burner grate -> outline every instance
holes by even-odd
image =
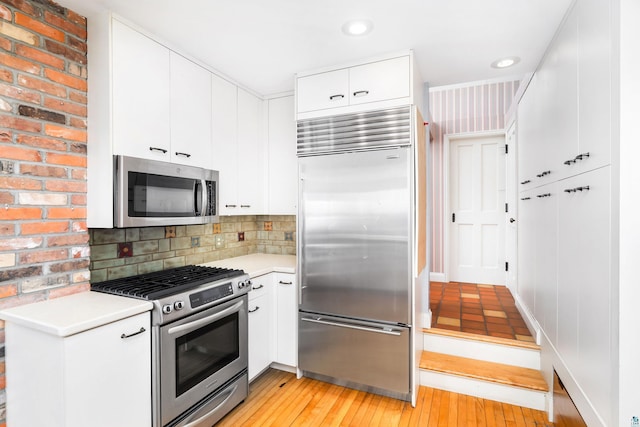
[[[238,270],[212,267],[196,266],[192,265],[145,274],[91,284],[91,290],[107,293],[148,300],[153,300],[176,294],[211,282],[239,276],[244,274],[244,270]]]

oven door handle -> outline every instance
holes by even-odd
[[[221,403],[219,403],[216,407],[212,409],[202,416],[195,420],[183,425],[182,427],[194,427],[202,425],[205,421],[209,418],[220,408],[233,396],[239,384],[235,384],[232,389],[223,392],[228,394]]]
[[[241,308],[245,301],[240,301],[235,304],[219,312],[198,320],[193,321],[185,324],[169,328],[167,332],[171,335],[188,331],[194,330],[204,325],[215,321],[226,316],[231,313],[237,311]]]

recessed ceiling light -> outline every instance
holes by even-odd
[[[508,57],[504,58],[494,61],[491,65],[491,67],[499,69],[506,68],[510,67],[516,64],[520,61],[519,57],[514,56],[512,57]]]
[[[373,24],[369,21],[365,20],[354,20],[346,22],[342,27],[342,30],[344,34],[351,36],[360,36],[365,35],[371,32],[373,28]]]

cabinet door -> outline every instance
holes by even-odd
[[[296,124],[294,110],[294,101],[292,96],[268,100],[268,181],[269,191],[268,196],[269,204],[267,213],[274,215],[295,215],[297,211],[297,166],[296,143]]]
[[[541,170],[541,166],[537,160],[537,145],[540,139],[539,133],[541,128],[538,124],[541,116],[540,112],[541,108],[538,101],[538,91],[537,86],[538,74],[535,74],[529,84],[518,105],[517,116],[518,114],[518,122],[517,126],[518,136],[517,140],[518,146],[518,179],[520,191],[535,187],[535,176],[538,170]]]
[[[261,142],[261,129],[262,101],[253,95],[239,88],[238,93],[238,134],[237,147],[238,169],[237,173],[238,185],[238,209],[236,214],[258,214],[264,212],[264,201],[265,193],[262,186],[264,182],[264,161],[265,157],[264,146]]]
[[[78,334],[65,338],[65,380],[63,385],[66,394],[65,409],[67,416],[66,426],[125,427],[151,426],[151,361],[150,314],[147,312]]]
[[[349,69],[338,70],[297,78],[297,88],[296,92],[297,100],[297,112],[305,112],[340,107],[349,105]]]
[[[175,163],[211,168],[211,123],[212,119],[211,104],[211,73],[205,69],[175,53],[171,51],[171,161]]]
[[[113,139],[114,153],[137,157],[170,161],[170,54],[168,49],[116,20],[113,20],[112,68],[113,96],[112,112],[113,116]]]
[[[537,205],[534,190],[527,190],[519,194],[518,217],[518,293],[527,309],[533,313],[535,296],[536,234],[536,222],[537,214],[536,209]]]
[[[213,157],[213,169],[219,171],[219,214],[224,215],[237,214],[237,177],[238,173],[237,152],[237,86],[215,75],[212,75],[212,135]]]
[[[271,302],[268,295],[262,295],[249,300],[248,309],[248,349],[249,353],[248,364],[249,381],[253,379],[260,373],[269,366],[272,360],[272,352],[271,347],[272,343],[271,330]]]
[[[604,167],[560,182],[558,245],[559,264],[558,323],[558,339],[555,347],[571,370],[577,382],[604,414],[610,412],[610,379],[613,374],[612,363],[611,342],[615,340],[611,323],[612,315],[611,248],[611,167]],[[580,188],[584,190],[573,191]]]
[[[275,278],[276,309],[275,318],[276,347],[275,358],[275,362],[294,367],[297,366],[297,347],[298,327],[297,323],[298,305],[298,297],[297,286],[294,274],[276,273]]]
[[[411,94],[411,85],[410,60],[409,56],[400,57],[349,68],[349,100],[350,105],[361,104],[385,100],[409,97]]]

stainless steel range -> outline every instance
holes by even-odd
[[[198,266],[187,266],[173,269],[92,284],[91,290],[152,301],[154,305],[152,312],[152,375],[153,427],[210,427],[246,398],[248,392],[247,293],[251,287],[250,277],[241,270],[224,269]]]

